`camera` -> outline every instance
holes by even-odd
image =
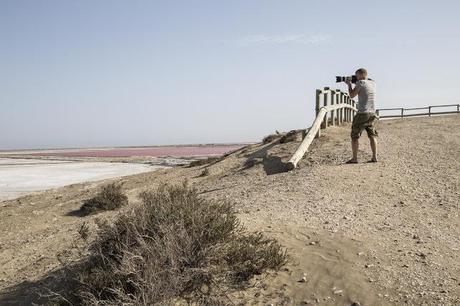
[[[351,81],[351,83],[355,84],[357,81],[357,79],[355,75],[351,76],[346,76],[348,77],[340,76],[336,76],[336,80],[337,84],[338,82],[342,82]]]

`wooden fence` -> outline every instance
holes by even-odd
[[[325,89],[316,89],[316,117],[312,125],[309,129],[302,142],[287,164],[288,171],[296,168],[298,163],[308,150],[314,138],[320,137],[321,129],[325,129],[330,125],[339,125],[344,122],[352,122],[353,118],[357,111],[355,101],[351,99],[349,95],[337,89],[336,90],[325,87]],[[460,104],[447,104],[445,105],[434,105],[425,107],[409,108],[395,108],[377,109],[376,113],[379,118],[400,118],[416,116],[426,116],[450,114],[456,113],[460,114]],[[456,108],[456,110],[441,111],[433,112],[432,110],[437,108]],[[398,114],[388,115],[382,115],[381,113],[386,111],[398,111]],[[412,113],[421,110],[427,110],[427,112],[421,112]]]
[[[376,112],[379,118],[400,118],[416,116],[423,116],[442,115],[447,114],[460,113],[460,104],[447,104],[445,105],[434,105],[425,107],[407,108],[393,108],[377,109]],[[438,108],[451,108],[451,110],[433,112],[432,110]],[[397,111],[397,114],[383,115],[380,113],[385,112],[390,111],[394,112]],[[420,111],[425,109],[425,112],[412,112],[415,111]]]
[[[308,150],[309,147],[315,137],[320,137],[321,129],[325,129],[330,125],[339,125],[344,122],[352,122],[353,117],[357,110],[355,101],[351,99],[349,95],[337,89],[336,90],[325,87],[326,88],[316,90],[316,117],[313,123],[302,142],[287,164],[289,170],[294,169],[298,163]]]

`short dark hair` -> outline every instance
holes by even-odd
[[[364,68],[360,68],[354,73],[359,74],[357,73],[362,74],[366,77],[367,77],[368,73],[366,69]]]

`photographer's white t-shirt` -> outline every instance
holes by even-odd
[[[375,107],[374,105],[376,93],[376,85],[374,81],[370,79],[360,80],[356,82],[356,88],[358,88],[358,102],[357,107],[358,113],[375,113]]]

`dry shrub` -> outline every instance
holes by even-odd
[[[262,144],[267,144],[272,142],[276,140],[282,136],[278,133],[274,134],[271,134],[264,137],[262,141],[264,143]]]
[[[83,222],[80,226],[78,230],[78,232],[80,236],[83,240],[87,240],[89,236],[89,227],[87,223],[85,222]]]
[[[285,252],[280,251],[280,247],[278,243],[275,239],[267,238],[262,233],[258,232],[244,235],[237,238],[229,244],[226,253],[226,262],[230,265],[233,279],[235,282],[246,281],[254,275],[260,274],[268,267],[281,267],[286,261],[286,256]]]
[[[286,143],[299,140],[302,131],[295,130],[291,130],[280,138],[280,143]]]
[[[248,158],[245,162],[243,166],[243,169],[248,169],[254,167],[256,165],[263,163],[263,158],[251,157],[253,158]]]
[[[200,175],[200,177],[205,177],[210,175],[210,173],[209,168],[205,168]]]
[[[207,157],[209,158],[197,159],[199,160],[194,160],[188,164],[189,167],[193,167],[205,165],[212,163],[214,163],[222,160],[225,157]]]
[[[122,193],[121,186],[118,184],[113,183],[102,187],[101,191],[92,198],[85,200],[82,205],[79,212],[83,215],[87,215],[95,213],[100,211],[111,210],[115,210],[128,203],[128,199],[126,195]]]
[[[232,205],[228,203],[207,200],[199,196],[197,191],[183,186],[166,186],[153,191],[146,192],[141,195],[142,203],[129,213],[121,216],[112,224],[101,224],[97,237],[90,246],[90,255],[85,268],[79,271],[77,291],[78,303],[86,305],[151,305],[160,303],[169,304],[180,299],[202,305],[216,305],[221,304],[225,291],[236,285],[243,285],[252,275],[261,273],[268,268],[277,269],[286,262],[286,253],[275,240],[266,238],[260,233],[246,233],[240,225]]]

